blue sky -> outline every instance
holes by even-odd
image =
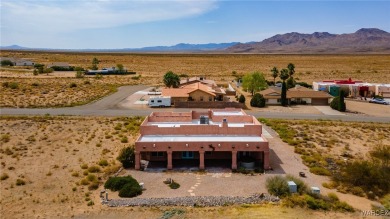
[[[204,0],[197,1],[179,0],[173,1],[91,0],[2,0],[0,4],[1,12],[1,47],[15,44],[28,47],[76,49],[87,48],[136,48],[148,46],[167,45],[173,45],[179,43],[207,43],[260,41],[276,34],[291,32],[309,33],[326,31],[332,33],[351,33],[363,27],[375,27],[390,32],[390,0],[376,1],[277,1],[226,1]]]

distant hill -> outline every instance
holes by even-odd
[[[376,28],[362,28],[354,33],[348,34],[331,34],[327,32],[317,32],[310,34],[304,34],[295,32],[283,34],[279,34],[259,42],[241,43],[228,48],[224,51],[231,53],[309,53],[390,53],[390,33]]]
[[[134,48],[112,49],[63,49],[41,48],[33,48],[23,47],[16,45],[0,47],[0,49],[7,50],[23,50],[58,51],[64,51],[97,52],[192,52],[213,51],[217,51],[226,49],[239,43],[240,42],[233,42],[229,43],[219,43],[197,44],[190,44],[182,43],[172,46],[156,46],[152,47]]]

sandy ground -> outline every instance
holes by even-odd
[[[2,139],[0,155],[1,163],[1,174],[5,173],[10,177],[1,181],[0,214],[5,218],[56,218],[65,217],[88,218],[103,217],[114,218],[129,214],[134,218],[155,218],[162,215],[164,208],[125,208],[113,209],[100,205],[99,193],[108,174],[114,174],[109,169],[114,169],[119,165],[115,159],[120,149],[134,142],[135,135],[129,132],[115,130],[116,125],[125,121],[119,118],[91,117],[87,118],[71,117],[31,117],[14,119],[1,118],[1,136],[8,135],[8,141]],[[305,171],[309,177],[303,179],[311,186],[319,186],[324,194],[331,191],[321,187],[321,183],[328,180],[327,178],[310,174],[298,155],[293,153],[293,148],[282,142],[271,129],[266,128],[273,138],[269,138],[271,149],[271,164],[274,170],[262,175],[248,176],[240,174],[234,174],[229,170],[212,170],[203,174],[192,172],[143,172],[131,170],[125,170],[120,174],[132,174],[139,182],[144,182],[147,189],[141,197],[165,197],[193,195],[249,195],[255,192],[265,192],[264,183],[267,177],[277,174],[284,174],[289,173],[297,176],[299,171]],[[330,212],[324,213],[305,210],[276,208],[278,212],[258,210],[258,208],[244,210],[239,207],[211,208],[202,214],[205,209],[186,209],[189,218],[199,218],[200,214],[213,218],[235,218],[242,214],[249,218],[260,218],[265,215],[285,218],[281,212],[290,212],[293,217],[298,217],[304,212],[319,218],[323,218],[327,215],[334,215],[341,218],[356,218],[356,215],[343,214]],[[85,178],[83,164],[90,166],[98,166],[102,172],[95,173],[87,172],[96,176],[101,186],[96,190],[89,190],[87,185],[80,185],[81,181]],[[371,209],[371,201],[364,198],[338,193],[340,199],[346,201],[356,208],[366,210]],[[169,177],[178,181],[182,186],[174,192],[161,181]],[[121,143],[120,133],[129,136],[128,143]],[[108,167],[99,166],[100,160],[108,160]],[[17,179],[25,181],[25,185],[16,185]],[[93,201],[94,205],[88,207],[89,198]],[[116,193],[110,192],[110,198],[116,197]]]

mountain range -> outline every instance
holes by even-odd
[[[390,33],[376,28],[362,28],[354,33],[346,34],[331,34],[327,32],[317,32],[310,34],[304,34],[295,32],[283,34],[279,34],[259,42],[239,44],[233,46],[226,49],[226,52],[235,53],[316,53],[390,53]]]
[[[315,32],[311,34],[306,34],[294,32],[283,34],[279,34],[259,42],[238,43],[240,42],[222,43],[194,44],[181,43],[173,46],[160,46],[137,48],[109,49],[61,49],[39,48],[29,48],[16,45],[0,47],[1,50],[26,50],[61,51],[88,52],[157,52],[178,53],[182,52],[219,53],[264,53],[315,54],[331,54],[354,53],[381,53],[390,54],[390,33],[376,28],[362,28],[354,33],[344,34],[333,34],[326,32]]]

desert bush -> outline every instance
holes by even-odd
[[[246,99],[244,95],[241,94],[238,101],[241,103],[245,103]]]
[[[106,167],[104,170],[105,175],[111,175],[116,173],[121,167],[120,165],[113,165]]]
[[[74,177],[79,177],[79,173],[77,172],[73,172],[71,175]]]
[[[93,174],[87,174],[89,175],[85,178],[89,181],[92,182],[96,182],[97,180],[97,176]]]
[[[88,168],[88,171],[91,173],[96,173],[101,172],[101,170],[99,166],[92,166]]]
[[[385,208],[385,209],[390,210],[390,194],[385,195],[380,201],[381,203]]]
[[[250,105],[253,107],[265,107],[265,98],[263,97],[264,96],[258,93],[255,93],[250,102]]]
[[[121,143],[128,143],[128,139],[125,135],[123,138],[122,136]]]
[[[104,159],[103,159],[101,160],[100,160],[98,164],[101,166],[108,166],[108,161]]]
[[[289,195],[289,188],[287,182],[287,181],[284,177],[278,176],[274,176],[269,178],[266,180],[266,186],[269,193],[273,195],[283,197]]]
[[[73,82],[74,83],[72,83],[68,86],[71,88],[73,88],[77,87],[77,84]]]
[[[26,184],[24,180],[21,179],[17,179],[16,181],[16,185],[19,186],[25,185]]]
[[[134,197],[138,195],[142,194],[142,190],[140,186],[134,186],[131,184],[125,184],[121,190],[119,192],[119,196],[122,197]]]
[[[322,167],[317,167],[317,166],[315,167],[311,167],[310,170],[311,173],[318,175],[330,176],[331,174],[332,173],[328,170]]]
[[[289,181],[294,181],[294,182],[297,186],[297,191],[299,194],[303,194],[308,192],[308,186],[300,179],[294,176],[290,175],[286,175],[285,179],[286,178]]]
[[[14,66],[14,63],[12,61],[8,60],[1,60],[1,66]]]
[[[360,187],[356,186],[354,188],[353,186],[350,190],[351,193],[358,196],[363,197],[365,194],[364,190]]]
[[[88,165],[84,163],[83,165],[82,163],[81,167],[80,165],[81,169],[88,169]]]
[[[95,190],[99,188],[99,182],[95,181],[96,182],[92,182],[88,187],[89,190]]]
[[[81,71],[77,71],[75,74],[75,77],[78,78],[83,78],[85,74],[85,73]]]
[[[134,147],[132,146],[128,147],[126,147],[121,150],[118,157],[117,156],[117,160],[121,162],[124,168],[127,168],[134,167],[135,160]]]
[[[8,134],[3,134],[2,136],[1,134],[0,140],[1,142],[6,143],[10,141],[10,135]]]
[[[118,191],[119,189],[119,196],[122,197],[134,197],[138,195],[142,194],[142,190],[138,182],[133,177],[129,176],[124,176],[126,177],[110,177],[106,182],[104,185],[105,188],[114,191]]]
[[[8,179],[9,177],[7,173],[3,173],[0,177],[1,182],[2,181]]]
[[[180,186],[180,184],[172,180],[172,183],[169,184],[169,187],[172,189],[178,189]]]
[[[19,88],[19,84],[16,82],[3,82],[2,85],[4,88],[17,89]]]
[[[81,180],[80,183],[82,185],[89,185],[90,181],[89,183],[88,179],[85,178]]]

